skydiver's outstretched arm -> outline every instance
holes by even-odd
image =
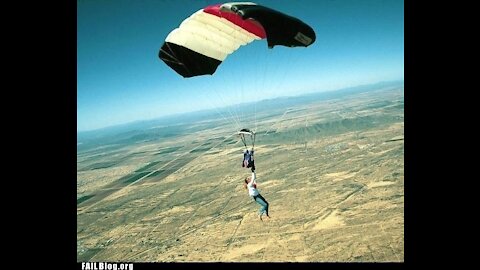
[[[247,187],[251,187],[251,186],[256,184],[255,177],[255,172],[252,172],[252,174],[250,178],[250,180],[246,185]]]

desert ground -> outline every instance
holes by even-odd
[[[257,136],[255,146],[255,160],[258,188],[270,205],[270,219],[259,220],[257,205],[242,186],[243,179],[251,174],[250,170],[241,167],[244,147],[231,122],[213,119],[187,124],[171,133],[165,132],[168,127],[152,128],[145,138],[136,134],[131,143],[103,143],[93,147],[77,150],[77,261],[166,262],[404,262],[404,88],[400,86],[355,93],[258,111],[255,116]]]

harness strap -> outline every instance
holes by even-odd
[[[246,145],[246,141],[244,135],[245,134],[240,134],[242,141],[246,149],[248,150],[247,146]]]
[[[252,151],[254,149],[255,141],[255,135],[256,135],[254,132],[252,136],[251,134],[253,140],[252,147]]]

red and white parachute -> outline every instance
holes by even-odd
[[[196,12],[181,23],[179,27],[170,32],[159,52],[159,58],[179,74],[184,77],[192,77],[201,75],[212,74],[227,56],[235,51],[242,45],[246,45],[255,40],[267,39],[268,47],[272,48],[276,45],[281,45],[289,47],[308,46],[314,42],[316,37],[312,28],[300,20],[272,9],[250,2],[233,2],[208,6]]]

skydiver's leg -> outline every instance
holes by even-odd
[[[256,197],[263,201],[264,204],[261,206],[265,206],[263,207],[262,208],[264,212],[264,214],[265,212],[268,218],[269,216],[268,212],[269,208],[269,204],[264,197],[260,194]]]
[[[259,209],[260,217],[266,212],[268,217],[268,204],[264,198],[259,194],[260,195],[255,196],[255,201],[262,206],[260,210]]]

